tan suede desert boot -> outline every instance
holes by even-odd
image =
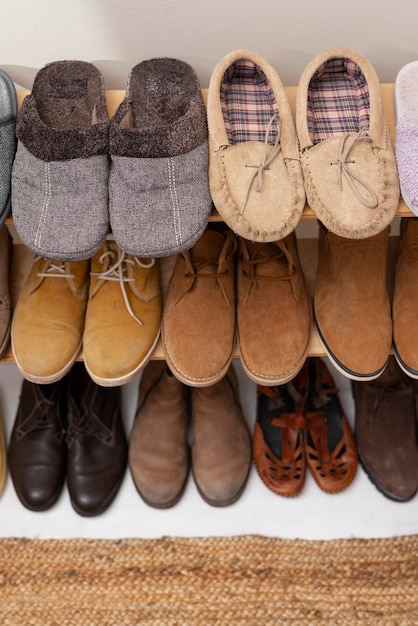
[[[142,375],[139,387],[137,410],[130,438],[129,449],[129,465],[136,488],[145,502],[154,508],[167,508],[176,504],[182,496],[188,478],[189,462],[189,450],[187,439],[188,415],[186,398],[187,388],[171,374],[164,361],[151,361],[146,367]]]
[[[236,312],[235,303],[235,263],[236,239],[232,232],[207,229],[194,247],[178,256],[168,288],[165,301],[162,325],[162,343],[167,363],[174,375],[185,384],[192,386],[202,386],[211,385],[218,381],[226,374],[232,359],[235,341]]]
[[[48,384],[61,379],[71,368],[81,348],[88,291],[90,261],[62,262],[35,257],[33,266],[18,299],[13,316],[11,333],[13,354],[17,365],[24,378],[37,384]]]
[[[418,218],[407,218],[401,220],[401,240],[399,257],[396,266],[392,316],[393,322],[394,353],[399,366],[411,377],[418,379],[418,332],[417,321],[418,299]]]
[[[11,323],[12,314],[9,287],[9,278],[12,259],[12,240],[7,226],[5,224],[0,230],[0,256],[1,260],[0,265],[0,359],[9,346]]]
[[[245,487],[251,464],[251,439],[248,427],[240,405],[238,382],[232,365],[223,379],[212,386],[192,389],[192,422],[194,433],[192,448],[192,466],[193,474],[198,490],[205,501],[214,506],[226,506],[235,502],[241,495]]]
[[[386,366],[392,344],[392,323],[390,302],[386,282],[386,263],[389,228],[370,238],[359,240],[346,239],[327,231],[322,226],[319,230],[318,266],[314,294],[314,320],[322,343],[332,363],[344,375],[351,379],[369,381],[378,377]]]
[[[291,233],[285,239],[272,243],[253,243],[245,239],[239,238],[239,257],[237,271],[237,311],[238,333],[242,364],[248,376],[259,385],[278,385],[286,383],[294,377],[302,367],[307,354],[311,323],[311,304],[306,291],[303,273],[300,265],[295,234]]]
[[[92,259],[89,298],[87,307],[83,341],[83,346],[85,366],[91,377],[98,384],[104,386],[119,386],[131,380],[143,369],[150,359],[155,348],[159,337],[162,306],[159,277],[159,265],[155,259],[141,259],[124,253],[114,240],[112,236],[108,235],[105,244]]]

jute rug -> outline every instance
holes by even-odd
[[[297,626],[330,624],[334,626],[355,624],[398,625],[418,625],[418,536],[388,539],[312,541],[243,536],[228,538],[164,538],[156,540],[42,540],[0,539],[0,624],[4,626],[101,625],[204,626],[213,624],[261,626],[289,624]]]

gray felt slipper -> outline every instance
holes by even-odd
[[[108,176],[109,170],[108,147],[109,119],[106,106],[103,77],[95,66],[84,61],[57,61],[47,65],[36,74],[31,94],[26,97],[18,114],[16,130],[18,145],[12,173],[12,200],[14,221],[18,234],[26,246],[44,258],[66,261],[75,261],[90,258],[103,244],[109,227],[108,204]]]
[[[111,161],[109,181],[109,211],[111,228],[115,239],[122,250],[138,257],[163,257],[176,254],[192,247],[205,230],[212,208],[208,177],[208,137],[206,111],[198,79],[190,65],[177,59],[157,58],[140,63],[133,68],[128,79],[125,97],[111,120],[109,146]]]
[[[15,131],[17,112],[17,98],[14,83],[8,74],[0,69],[0,226],[4,223],[11,210],[11,177],[13,161],[15,156],[16,148],[16,142]]]

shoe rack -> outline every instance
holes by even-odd
[[[32,254],[19,240],[13,225],[13,218],[8,218],[6,222],[15,240],[10,287],[12,307],[17,300],[21,288],[25,280],[32,263]],[[300,260],[304,271],[308,292],[312,297],[316,273],[317,261],[317,243],[315,238],[298,238],[298,244]],[[390,83],[381,85],[384,108],[393,146],[395,142],[394,84]],[[388,264],[388,283],[389,293],[392,294],[394,270],[398,247],[398,237],[392,236],[389,241]],[[175,257],[160,258],[160,269],[162,292],[165,293],[174,265]],[[110,90],[105,93],[109,115],[112,116],[125,94],[124,90]],[[312,327],[309,348],[309,356],[327,356],[316,332]],[[408,217],[413,215],[401,197],[395,218]],[[294,114],[297,86],[285,87],[292,111]],[[303,213],[302,220],[316,220],[316,215],[307,204]],[[153,359],[163,359],[164,355],[160,342],[153,355]],[[28,91],[20,90],[17,94],[19,108]],[[223,221],[215,209],[208,221],[215,222]],[[2,361],[14,361],[10,347]],[[207,89],[203,89],[202,92],[205,103],[207,98]],[[239,359],[239,349],[237,345],[234,356]],[[83,358],[81,353],[79,360]]]

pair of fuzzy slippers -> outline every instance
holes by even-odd
[[[103,77],[94,65],[81,61],[57,61],[47,65],[36,75],[31,94],[26,97],[18,114],[16,130],[18,141],[12,174],[12,200],[14,224],[24,244],[42,257],[64,261],[75,261],[90,258],[99,250],[110,229],[121,249],[138,257],[160,257],[172,255],[192,246],[204,231],[212,209],[208,180],[208,147],[206,111],[197,75],[188,63],[175,59],[162,58],[141,62],[133,68],[128,79],[125,98],[110,120],[107,112]]]

